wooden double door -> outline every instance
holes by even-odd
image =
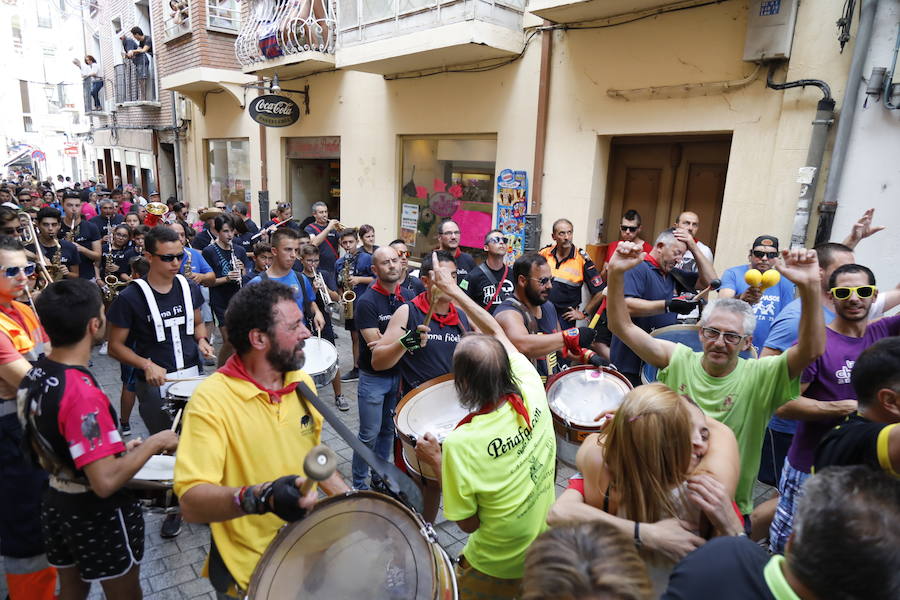
[[[614,138],[611,145],[608,196],[604,218],[606,243],[619,239],[619,227],[623,213],[631,209],[637,210],[642,218],[642,238],[652,244],[660,231],[671,226],[682,211],[693,211],[700,217],[700,227],[696,237],[714,250],[721,213],[731,142],[731,135],[685,136],[630,137]]]

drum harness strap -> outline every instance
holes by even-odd
[[[494,302],[500,293],[503,281],[507,279],[509,269],[508,265],[504,264],[504,272],[499,282],[485,261],[476,268],[481,270],[490,283],[495,286],[495,293],[484,307],[487,311],[491,305],[492,306]]]
[[[143,278],[134,280],[145,296],[156,334],[157,342],[163,343],[166,339],[165,327],[172,329],[172,341],[177,370],[184,369],[184,357],[179,328],[181,324],[186,324],[188,336],[194,334],[194,314],[190,288],[185,277],[179,274],[174,277],[179,282],[182,291],[185,315],[170,318],[163,321],[151,287]]]
[[[537,320],[533,314],[524,305],[516,296],[510,296],[506,299],[514,309],[522,315],[524,323],[530,335],[534,335],[539,333]],[[537,364],[537,358],[529,358],[529,360],[536,368]]]

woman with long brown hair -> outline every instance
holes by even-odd
[[[662,384],[655,383],[638,387],[627,394],[623,403],[604,432],[587,437],[579,450],[576,461],[582,476],[576,476],[551,509],[548,521],[551,525],[563,522],[603,520],[632,535],[646,562],[657,590],[661,592],[675,562],[714,535],[742,535],[744,526],[733,508],[733,496],[738,477],[739,459],[734,434],[726,426],[707,418],[693,402]]]

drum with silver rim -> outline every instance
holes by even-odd
[[[317,337],[312,337],[304,340],[304,355],[305,359],[303,369],[313,380],[318,389],[331,383],[338,371],[338,355],[336,347],[330,341]]]
[[[249,583],[248,598],[267,599],[302,598],[306,600],[327,599],[381,598],[395,600],[454,600],[458,598],[453,563],[437,541],[433,530],[416,513],[390,497],[372,491],[358,491],[321,500],[305,518],[283,527],[259,560]]]
[[[195,390],[206,377],[196,377],[174,382],[166,387],[163,409],[169,414],[172,419],[179,418],[175,432],[180,433],[180,428],[181,422],[179,414],[183,412]]]
[[[557,456],[560,461],[572,468],[576,468],[575,461],[578,449],[585,438],[592,433],[600,431],[605,423],[594,419],[605,412],[617,409],[622,404],[624,397],[632,387],[626,378],[616,370],[605,367],[598,368],[590,365],[581,365],[561,371],[549,379],[546,386],[548,402],[552,416],[557,440]]]
[[[395,410],[394,421],[396,432],[402,444],[404,462],[410,471],[428,479],[437,480],[436,475],[430,465],[420,462],[415,453],[416,440],[430,432],[441,442],[470,411],[459,403],[454,384],[453,374],[448,374],[427,381],[405,395],[399,402]]]
[[[173,492],[175,456],[163,455],[153,455],[125,486],[127,489],[131,490],[141,503],[146,507],[152,510],[160,510],[167,512],[177,510],[177,506],[174,501]]]

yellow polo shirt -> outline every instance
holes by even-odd
[[[296,392],[284,396],[280,403],[271,403],[267,395],[251,383],[215,372],[197,387],[185,410],[175,469],[174,491],[180,497],[196,485],[208,483],[220,486],[238,487],[270,481],[289,474],[303,474],[302,462],[306,454],[319,443],[322,427],[322,417],[312,406],[300,401]],[[215,543],[230,573],[240,587],[246,589],[255,566],[284,521],[273,513],[262,515],[250,515],[210,525]],[[312,390],[315,386],[309,375],[301,371],[286,373],[285,384],[303,380]]]

